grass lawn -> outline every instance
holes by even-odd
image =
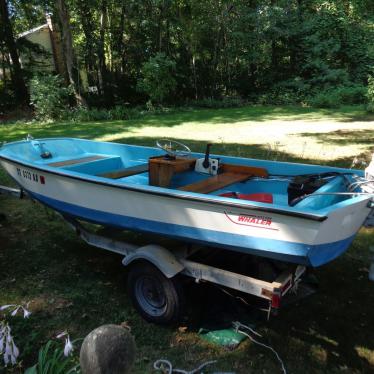
[[[18,317],[12,319],[14,337],[21,351],[21,363],[26,367],[35,362],[39,347],[59,332],[67,329],[73,338],[83,337],[92,329],[102,324],[127,322],[131,326],[138,348],[134,373],[152,373],[152,362],[159,358],[168,358],[178,367],[190,370],[206,360],[216,359],[215,371],[229,371],[237,373],[280,373],[280,365],[271,352],[246,341],[233,351],[228,351],[203,341],[196,332],[218,302],[228,302],[225,298],[208,296],[216,294],[210,286],[193,286],[188,290],[191,317],[179,326],[165,328],[149,324],[140,318],[130,304],[125,291],[126,270],[121,264],[121,257],[87,246],[51,211],[38,204],[28,201],[21,201],[0,196],[0,212],[5,213],[8,218],[0,223],[0,305],[29,302],[33,313],[28,321]],[[136,120],[126,121],[76,123],[21,123],[0,125],[0,141],[11,141],[23,138],[29,133],[36,137],[70,136],[153,146],[157,138],[167,137],[177,139],[191,146],[193,150],[202,151],[207,141],[214,142],[213,152],[225,154],[349,166],[354,156],[368,154],[374,144],[374,118],[367,116],[360,107],[348,107],[338,110],[319,110],[295,107],[247,107],[231,109],[183,111],[160,115],[148,115]],[[248,317],[256,316],[256,327],[264,336],[264,342],[274,347],[283,359],[289,373],[368,373],[374,371],[374,285],[368,279],[368,268],[373,255],[368,248],[374,244],[374,232],[363,228],[347,253],[335,261],[315,271],[321,286],[316,294],[281,310],[281,314],[267,322],[265,315],[259,315],[252,307],[246,311]],[[127,234],[128,239],[137,242],[146,242],[148,238],[135,234]],[[0,184],[10,183],[4,172],[0,171]],[[23,373],[21,365],[6,372]]]

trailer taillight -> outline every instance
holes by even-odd
[[[276,308],[276,309],[280,308],[281,295],[276,293],[273,293],[271,300],[271,306],[272,308]]]

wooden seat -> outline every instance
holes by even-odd
[[[142,164],[134,166],[118,170],[111,171],[99,174],[96,176],[105,177],[103,178],[117,179],[147,172],[148,172],[148,164]]]
[[[264,178],[268,178],[268,173],[266,169],[265,168],[242,165],[229,164],[223,163],[220,168],[221,171],[225,173],[226,172],[245,174],[247,174],[253,176]]]
[[[57,162],[49,163],[46,165],[50,166],[55,167],[60,167],[73,165],[83,163],[89,162],[101,159],[107,158],[106,156],[96,155],[92,156],[91,156],[75,159],[68,160]]]
[[[268,173],[266,169],[257,167],[252,167],[243,165],[225,164],[221,164],[220,169],[222,173],[216,175],[206,179],[196,182],[190,184],[179,188],[179,190],[186,191],[201,193],[209,193],[220,189],[232,184],[244,181],[254,176],[259,177],[266,178],[268,177]]]
[[[227,172],[225,173],[219,174],[203,180],[184,186],[179,188],[179,190],[200,193],[204,193],[204,194],[212,192],[225,187],[232,184],[244,181],[251,177],[251,175],[242,173],[235,173]]]

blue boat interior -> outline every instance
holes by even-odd
[[[1,149],[0,154],[19,161],[52,170],[82,176],[99,181],[108,181],[119,184],[148,186],[150,188],[166,188],[192,194],[197,193],[204,193],[216,198],[230,200],[242,196],[256,195],[255,201],[259,204],[270,204],[297,210],[321,210],[350,199],[350,196],[331,194],[325,194],[347,191],[347,187],[352,181],[352,170],[313,165],[307,165],[214,155],[209,156],[213,158],[219,158],[221,164],[228,164],[232,166],[241,168],[252,167],[265,171],[267,176],[259,175],[251,175],[241,178],[234,172],[230,172],[229,178],[223,183],[214,184],[214,179],[212,175],[196,172],[193,167],[171,174],[169,185],[159,187],[150,184],[150,174],[149,170],[150,160],[155,158],[162,159],[166,152],[158,148],[145,147],[67,138],[57,138],[17,142],[9,144]],[[312,191],[313,198],[303,198],[290,203],[289,190],[294,177],[307,174],[317,175],[323,173],[327,174],[323,184]],[[185,186],[201,186],[205,184],[211,186],[207,189],[194,190]],[[198,153],[191,153],[188,157],[192,159],[204,158],[204,154]],[[258,200],[258,194],[262,194],[266,198]],[[271,202],[265,199],[271,197]]]

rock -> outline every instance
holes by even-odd
[[[128,330],[120,326],[108,324],[98,327],[89,333],[84,340],[80,352],[80,362],[82,374],[129,374],[134,362],[136,350],[135,341],[133,337]]]

